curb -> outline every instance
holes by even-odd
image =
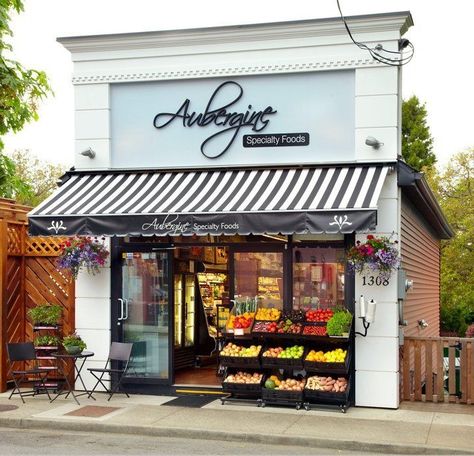
[[[1,417],[0,426],[9,428],[28,429],[58,430],[84,432],[110,433],[161,437],[240,442],[245,441],[251,443],[322,448],[363,452],[398,454],[454,454],[459,455],[474,454],[474,452],[457,448],[441,447],[435,447],[427,445],[386,443],[348,440],[339,440],[322,438],[280,435],[248,434],[208,430],[208,429],[201,430],[181,428],[171,428],[151,426],[142,426],[110,424],[106,424],[99,422],[76,422],[34,419],[30,418],[18,418],[10,419]]]

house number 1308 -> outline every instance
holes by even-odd
[[[389,279],[385,278],[381,278],[380,276],[374,277],[376,276],[363,276],[362,281],[363,279],[363,286],[374,286],[372,285],[379,286],[388,286],[389,284]]]

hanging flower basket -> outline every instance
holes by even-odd
[[[376,237],[372,235],[367,235],[367,239],[363,244],[359,241],[348,251],[347,258],[349,268],[353,271],[361,274],[369,272],[378,274],[383,279],[389,279],[393,271],[398,269],[400,263],[399,252],[396,247],[397,241],[392,241],[386,237]]]
[[[106,248],[97,238],[77,236],[66,241],[61,245],[62,251],[57,262],[57,266],[61,269],[68,270],[74,279],[77,279],[78,274],[81,269],[85,268],[89,274],[95,275],[100,272],[100,267],[104,265],[109,254]]]

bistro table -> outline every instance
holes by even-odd
[[[50,400],[52,402],[62,395],[66,393],[66,398],[71,394],[78,405],[80,405],[77,397],[87,394],[95,400],[96,400],[90,393],[86,387],[84,382],[81,376],[81,372],[86,360],[94,355],[94,352],[88,351],[83,351],[80,353],[74,354],[70,354],[66,352],[55,352],[50,355],[58,359],[58,371],[64,378],[68,388],[67,393],[65,390],[64,385],[54,398]],[[79,380],[84,388],[84,392],[77,394],[74,393],[74,384]],[[68,361],[71,360],[74,367],[74,375],[73,385],[72,387],[68,377],[73,372],[71,368],[68,369]],[[77,364],[76,360],[83,360]]]

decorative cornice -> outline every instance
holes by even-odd
[[[348,43],[349,38],[340,17],[330,18],[232,26],[160,31],[87,36],[65,37],[58,38],[59,42],[73,54],[84,53],[109,52],[138,49],[147,49],[213,45],[228,43],[260,42],[290,39],[297,39],[334,36],[346,36]],[[391,31],[401,35],[413,24],[410,12],[398,12],[346,17],[353,34],[377,33]]]
[[[75,75],[72,80],[73,84],[107,83],[122,82],[135,82],[165,80],[185,79],[211,77],[228,76],[237,76],[261,74],[290,73],[316,71],[326,71],[336,69],[352,69],[360,67],[375,66],[384,66],[370,58],[360,59],[344,59],[342,58],[323,61],[309,62],[254,65],[249,65],[226,67],[196,68],[180,69],[173,71],[142,71],[115,73],[91,74]]]

